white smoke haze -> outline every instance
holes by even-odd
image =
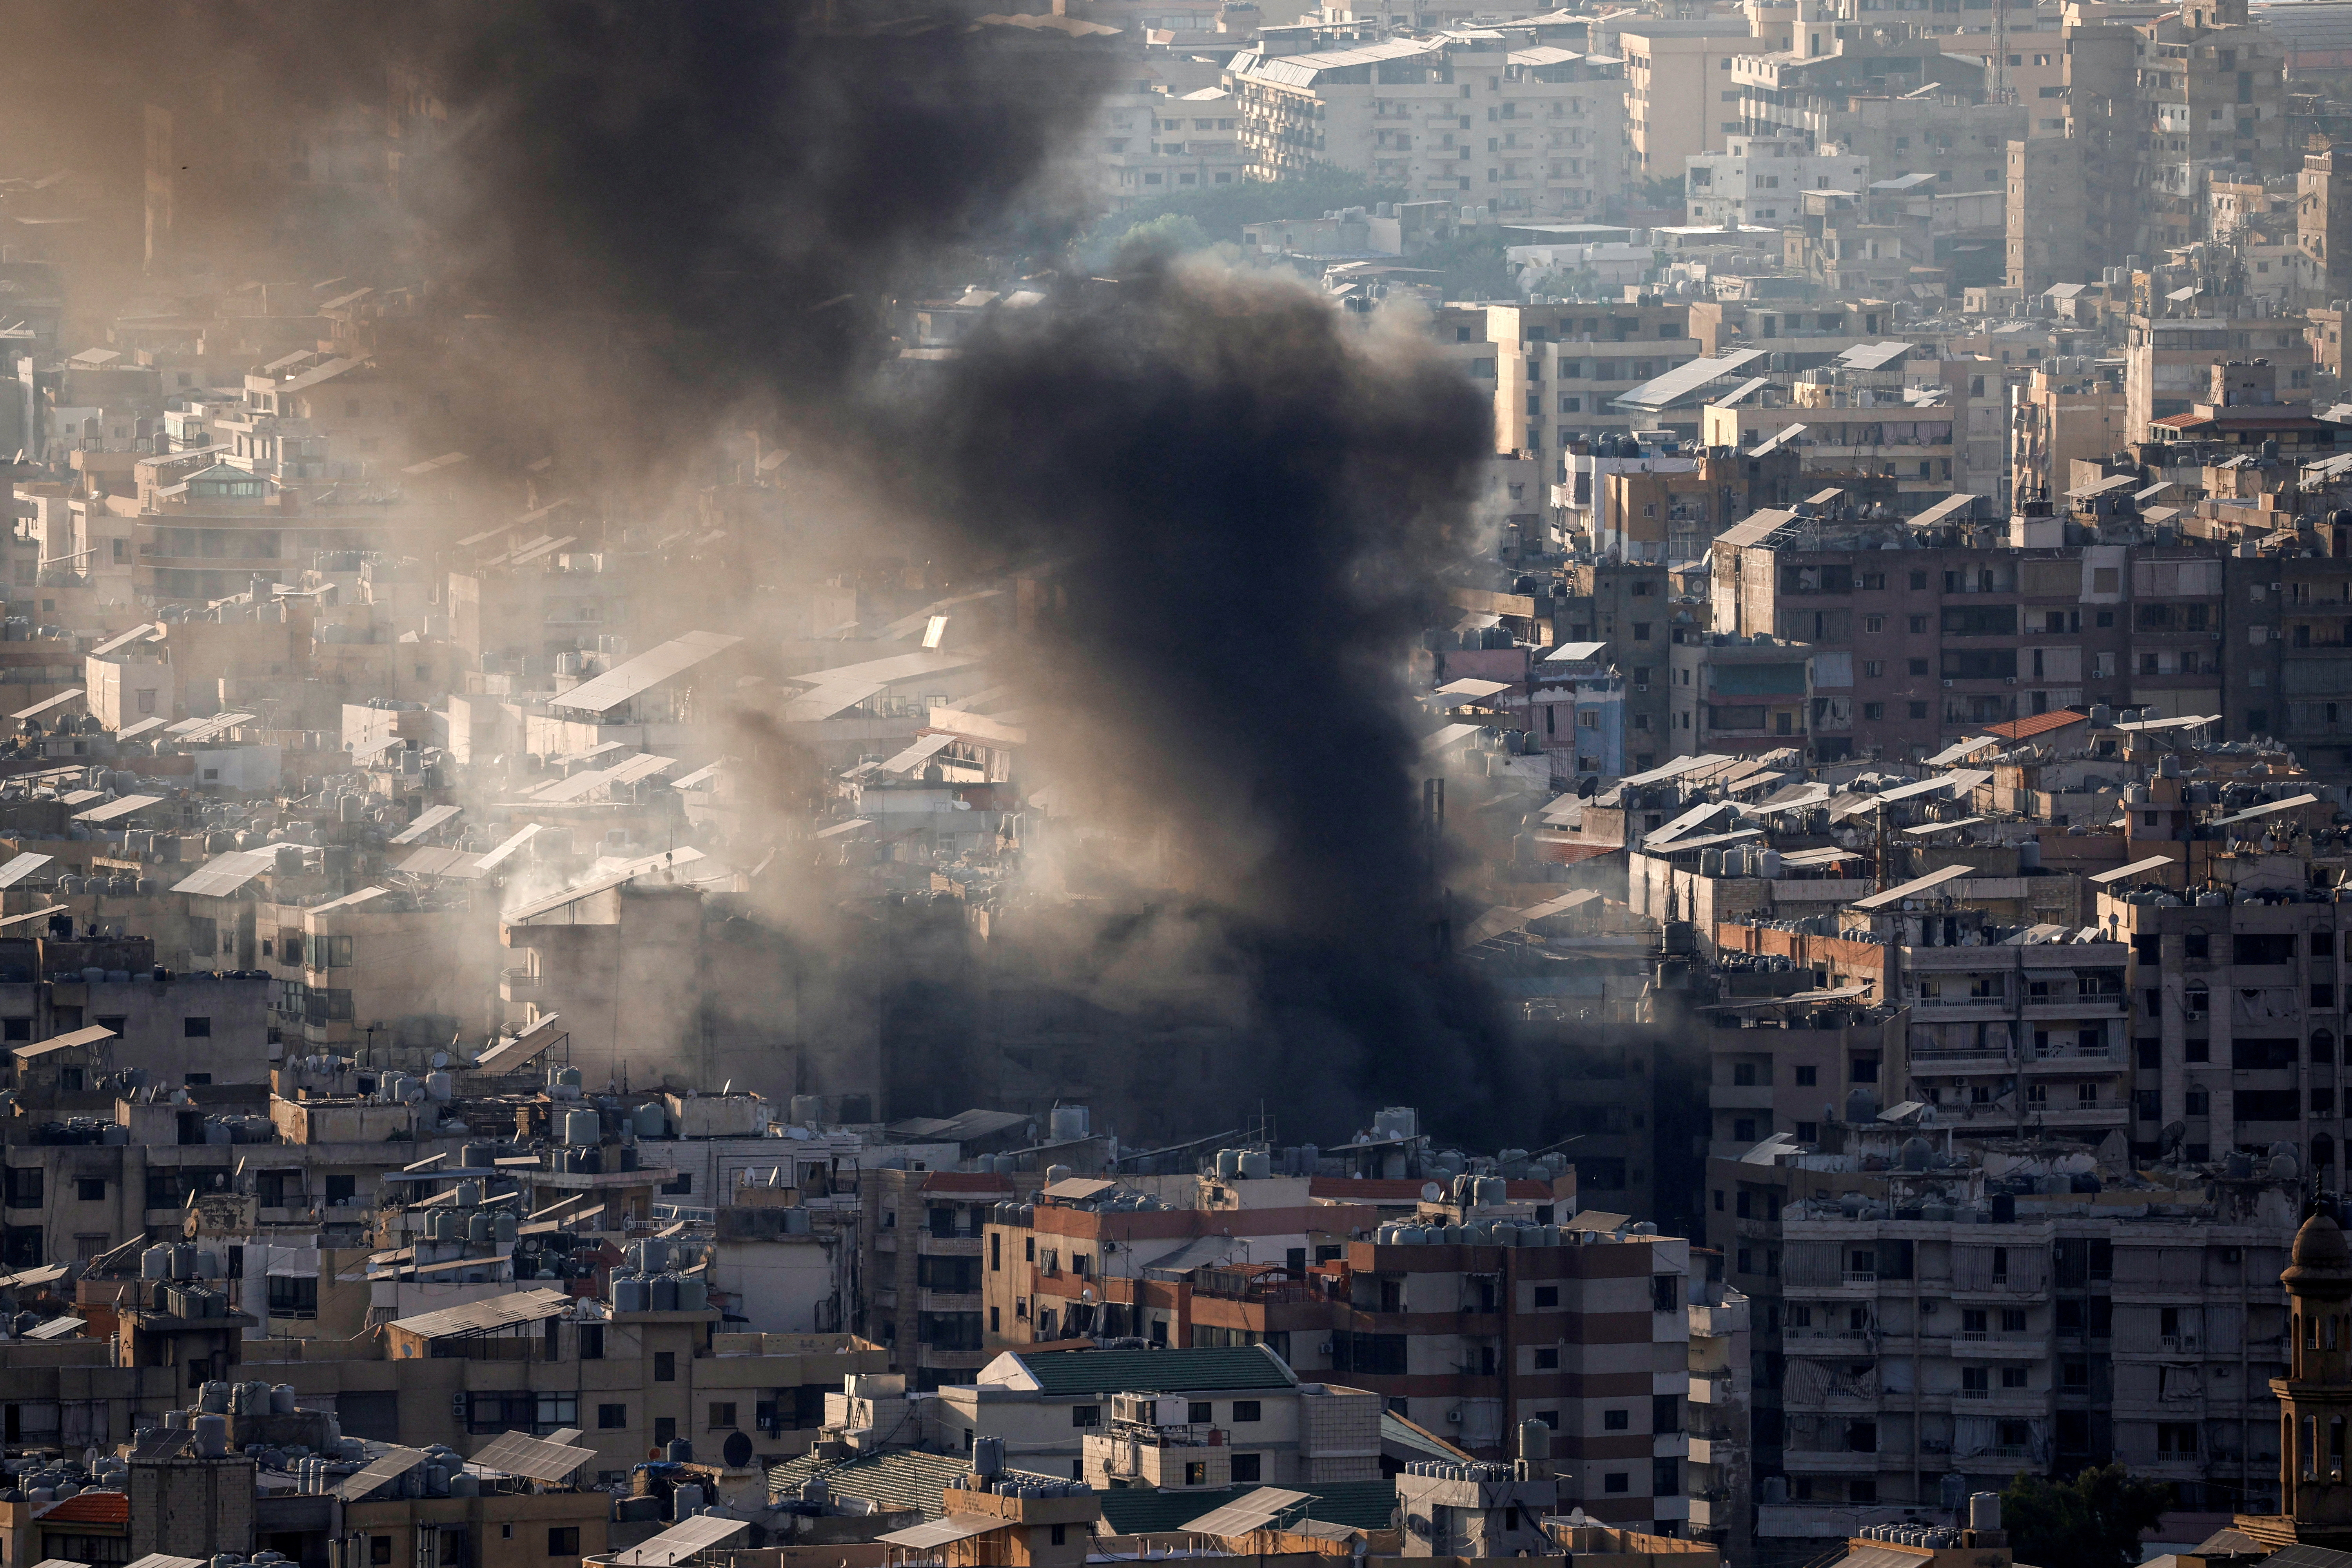
[[[1106,279],[1057,270],[1085,211],[1070,152],[1114,63],[1109,51],[1042,29],[890,26],[843,5],[834,20],[735,0],[684,7],[515,2],[461,5],[46,8],[45,48],[247,66],[259,115],[295,80],[306,103],[382,88],[388,61],[446,105],[428,145],[403,146],[404,255],[352,258],[348,271],[429,279],[431,328],[415,349],[474,428],[467,447],[488,472],[552,454],[562,472],[592,476],[604,526],[665,531],[695,510],[749,430],[789,453],[775,514],[655,619],[746,635],[756,681],[709,698],[705,751],[730,757],[740,825],[712,853],[757,876],[728,906],[771,933],[774,969],[730,968],[726,995],[680,994],[678,1010],[783,1021],[772,1093],[876,1089],[896,1116],[1083,1089],[1140,1140],[1228,1127],[1245,1100],[1283,1103],[1296,1136],[1342,1136],[1375,1104],[1410,1098],[1496,1141],[1539,1110],[1483,993],[1445,952],[1404,678],[1405,649],[1442,602],[1441,574],[1473,545],[1471,482],[1492,439],[1487,405],[1405,324],[1346,317],[1307,289],[1261,274],[1130,257]],[[883,867],[849,863],[812,838],[835,766],[781,717],[794,678],[824,658],[793,619],[793,595],[842,574],[878,580],[892,566],[934,598],[1032,574],[1044,612],[998,631],[986,668],[1025,730],[1020,858],[980,938],[971,922],[890,906]],[[897,302],[969,283],[1035,289],[1042,304],[996,312],[947,361],[900,363],[889,335]],[[527,864],[508,879],[507,908],[561,889],[555,876]],[[511,799],[510,780],[475,778],[474,812]]]

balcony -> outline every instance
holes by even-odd
[[[979,1258],[982,1243],[981,1236],[963,1234],[942,1236],[928,1231],[915,1231],[919,1256]]]
[[[2094,1068],[2119,1063],[2125,1055],[2120,1047],[2106,1046],[2085,1048],[2078,1047],[2029,1053],[2023,1064],[2027,1071],[2042,1070],[2060,1072],[2086,1067]]]

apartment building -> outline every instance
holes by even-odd
[[[2352,760],[2352,710],[2341,700],[2352,669],[2347,648],[2352,638],[2352,567],[2333,542],[2340,533],[2299,523],[2225,561],[2226,593],[2231,617],[2246,629],[2223,640],[2225,720],[2231,738],[2271,737],[2315,769]]]
[[[1722,152],[1740,125],[1736,72],[1738,60],[1752,47],[1750,29],[1742,17],[1720,15],[1678,20],[1630,18],[1618,26],[1614,44],[1625,61],[1625,121],[1633,178],[1678,179],[1692,156]]]
[[[1230,92],[1221,86],[1178,92],[1151,79],[1118,83],[1100,100],[1096,111],[1096,163],[1102,197],[1113,212],[1197,190],[1233,184],[1244,177],[1244,163],[1239,115]]]
[[[2338,931],[2337,904],[2306,895],[2302,858],[2241,851],[2210,862],[2218,873],[2244,879],[2198,893],[2189,900],[2143,887],[2102,892],[2099,920],[2130,945],[2132,959],[2127,984],[2133,1058],[2132,1135],[2136,1148],[2161,1149],[2168,1143],[2217,1159],[2235,1151],[2292,1146],[2323,1184],[2339,1178],[2345,1137],[2343,994],[2336,967],[2351,952],[2352,931]]]
[[[2162,545],[2144,525],[2109,525],[2115,543],[2014,549],[1980,524],[1946,533],[1866,523],[1815,523],[1794,514],[1765,513],[1722,538],[1713,585],[1715,636],[1763,635],[1803,643],[1816,684],[1834,688],[1844,666],[1820,664],[1820,656],[1850,649],[1850,709],[1795,713],[1790,734],[1801,734],[1808,716],[1819,718],[1815,746],[1835,740],[1885,756],[1922,754],[1984,726],[2085,703],[2156,708],[2164,715],[2219,711],[2226,626],[2221,549],[2198,541]],[[1677,676],[1677,739],[1693,727],[1698,693]],[[1782,673],[1783,710],[1803,693]],[[2022,525],[2058,532],[2058,520],[2026,517]],[[1803,659],[1785,653],[1767,661],[1795,668]]]
[[[2122,448],[2127,440],[2127,405],[2120,366],[2075,360],[2041,363],[2028,371],[2023,384],[2011,390],[2008,462],[2016,498],[2046,500],[2067,489],[2074,462],[2095,462]]]
[[[2352,159],[2339,169],[2334,148],[2305,153],[2297,174],[2296,244],[2299,261],[2297,280],[2305,300],[2334,302],[2352,296]]]
[[[1608,437],[1622,437],[1634,429],[1636,415],[1616,407],[1615,399],[1698,356],[1688,336],[1689,306],[1654,301],[1645,303],[1491,305],[1486,310],[1486,340],[1494,345],[1497,446],[1513,441],[1558,482],[1568,480],[1575,448]]]
[[[1801,195],[1817,190],[1860,194],[1869,184],[1870,164],[1866,158],[1850,155],[1835,144],[1818,146],[1801,138],[1740,134],[1729,137],[1722,152],[1686,159],[1686,209],[1691,225],[1719,226],[1780,226],[1802,217]]]
[[[1690,1268],[1688,1242],[1621,1229],[1623,1216],[1590,1213],[1540,1231],[1539,1244],[1496,1247],[1477,1204],[1466,1209],[1426,1205],[1419,1217],[1349,1246],[1349,1296],[1334,1329],[1338,1377],[1383,1396],[1390,1408],[1478,1455],[1505,1453],[1509,1434],[1530,1418],[1554,1429],[1553,1454],[1574,1478],[1561,1497],[1601,1521],[1649,1530],[1683,1529],[1691,1515],[1684,1468],[1689,1451],[1685,1422],[1690,1353],[1685,1304]]]
[[[1237,1485],[1328,1486],[1379,1480],[1381,1403],[1376,1394],[1349,1384],[1307,1380],[1265,1348],[1078,1349],[1005,1352],[994,1357],[969,1382],[942,1390],[938,1403],[936,1446],[950,1454],[971,1454],[979,1438],[998,1438],[1011,1466],[1092,1482],[1099,1489],[1139,1487],[1165,1491],[1220,1492]]]
[[[1238,123],[1244,174],[1252,179],[1278,179],[1322,163],[1334,165],[1406,190],[1417,200],[1440,199],[1516,216],[1595,216],[1622,186],[1621,143],[1624,89],[1615,66],[1549,46],[1513,50],[1500,34],[1479,32],[1421,40],[1400,38],[1337,50],[1274,54],[1262,43],[1233,57],[1222,82]]]
[[[2127,439],[2167,439],[2168,434],[2151,430],[2156,420],[2189,414],[2211,393],[2213,368],[2235,361],[2263,361],[2272,369],[2279,413],[2308,412],[2313,357],[2302,320],[2277,316],[2152,317],[2135,313],[2126,323],[2125,351]]]
[[[1850,350],[1886,340],[1895,332],[1893,305],[1885,299],[1865,297],[1851,300],[1790,302],[1697,300],[1689,306],[1689,331],[1701,356],[1714,359],[1742,349],[1762,349],[1769,356],[1768,368],[1797,373],[1832,363]]]
[[[2294,1176],[2193,1164],[2136,1169],[2118,1158],[2027,1145],[1997,1161],[1950,1143],[1931,1113],[1907,1112],[1897,1125],[1854,1121],[1829,1127],[1819,1151],[1776,1146],[1709,1163],[1709,1234],[1730,1249],[1727,1280],[1755,1298],[1759,1544],[1793,1552],[1938,1505],[1948,1476],[1968,1490],[1994,1489],[2020,1471],[2047,1475],[2114,1461],[2175,1486],[2181,1529],[2195,1533],[2198,1516],[2274,1507],[2278,1444],[2269,1379],[2286,1352],[2284,1310],[2274,1283],[2299,1210]]]
[[[1752,1423],[1750,1394],[1754,1369],[1752,1302],[1720,1278],[1724,1259],[1717,1254],[1695,1252],[1689,1288],[1689,1403],[1685,1419],[1689,1454],[1685,1471],[1690,1511],[1687,1537],[1714,1544],[1727,1562],[1747,1562],[1753,1548]]]
[[[891,1351],[894,1365],[919,1392],[967,1380],[992,1354],[983,1327],[982,1239],[993,1208],[1014,1194],[1011,1173],[884,1169],[863,1173],[859,1186],[866,1216],[861,1237],[860,1300],[866,1315],[859,1331]]]
[[[1316,1372],[1330,1368],[1330,1282],[1313,1271],[1343,1257],[1349,1238],[1376,1222],[1374,1208],[1313,1195],[1318,1184],[1345,1189],[1358,1184],[1297,1176],[1213,1182],[1204,1190],[1187,1178],[1146,1178],[1126,1184],[1088,1178],[1048,1185],[1034,1203],[1002,1203],[975,1216],[982,1228],[985,1261],[975,1268],[987,1316],[983,1344],[990,1350],[1089,1335],[1188,1349],[1266,1344],[1292,1366]]]

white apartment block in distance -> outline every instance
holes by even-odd
[[[1686,160],[1685,201],[1688,221],[1695,226],[1769,226],[1792,221],[1801,216],[1801,195],[1808,190],[1837,190],[1862,195],[1869,184],[1868,161],[1829,143],[1817,151],[1802,140],[1740,136],[1732,137],[1725,152],[1692,156]]]
[[[1440,199],[1487,207],[1497,216],[1592,216],[1622,187],[1622,67],[1555,46],[1512,48],[1500,35],[1486,33],[1386,42],[1311,53],[1272,55],[1264,44],[1234,55],[1224,75],[1241,121],[1242,155],[1247,177],[1268,180],[1298,175],[1315,164],[1329,164],[1405,190],[1415,199]]]
[[[1237,184],[1243,170],[1238,112],[1224,88],[1203,88],[1184,95],[1164,92],[1155,81],[1139,78],[1105,95],[1096,113],[1094,157],[1107,205],[1114,211],[1195,190]]]

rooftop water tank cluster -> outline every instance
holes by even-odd
[[[577,1067],[550,1065],[545,1071],[544,1087],[550,1099],[556,1100],[576,1100],[582,1098],[582,1075]]]
[[[152,1245],[141,1254],[141,1279],[146,1281],[178,1281],[221,1279],[225,1272],[222,1254],[189,1242]]]
[[[1958,1531],[1950,1528],[1904,1524],[1881,1524],[1864,1527],[1859,1532],[1862,1538],[1916,1547],[1941,1550],[1959,1546]]]
[[[648,1274],[614,1275],[611,1283],[611,1304],[617,1312],[705,1311],[709,1307],[708,1287],[703,1275],[664,1272]]]
[[[1516,1475],[1515,1468],[1508,1463],[1477,1462],[1458,1463],[1436,1460],[1407,1461],[1404,1473],[1426,1478],[1475,1482],[1497,1482],[1513,1480]]]
[[[1467,1224],[1425,1225],[1404,1223],[1381,1225],[1374,1232],[1375,1242],[1384,1245],[1486,1245],[1512,1247],[1578,1246],[1580,1237],[1601,1239],[1603,1233],[1570,1230],[1559,1226],[1505,1221],[1475,1220]],[[1655,1235],[1655,1227],[1645,1222],[1627,1227],[1627,1235]]]
[[[0,1468],[6,1475],[5,1489],[0,1489],[0,1502],[14,1504],[29,1502],[37,1508],[89,1492],[126,1492],[130,1475],[128,1463],[118,1456],[103,1453],[89,1466],[65,1459],[32,1457],[11,1459]]]
[[[273,1384],[262,1380],[234,1382],[213,1380],[200,1385],[195,1411],[199,1414],[249,1415],[293,1415],[298,1407],[298,1393],[291,1384]]]
[[[1087,1496],[1091,1489],[1087,1482],[1080,1480],[1066,1480],[1026,1474],[1001,1473],[982,1474],[976,1470],[960,1479],[959,1485],[965,1489],[1019,1499],[1047,1499]]]
[[[1214,1156],[1214,1173],[1220,1180],[1254,1180],[1268,1178],[1272,1173],[1271,1155],[1268,1151],[1257,1149],[1240,1150],[1225,1149],[1217,1151]]]

